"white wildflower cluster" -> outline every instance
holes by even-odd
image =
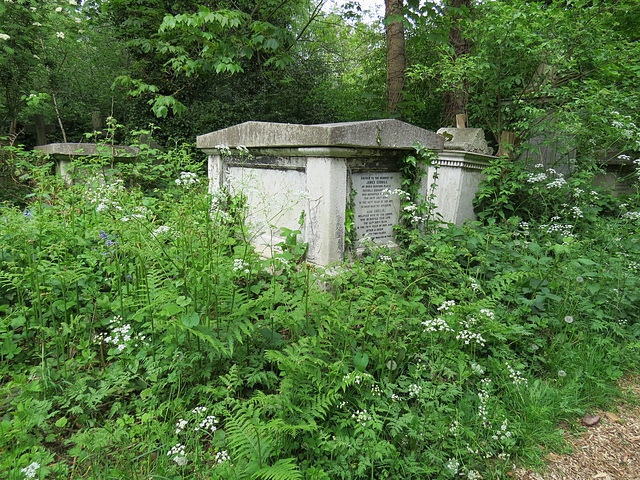
[[[401,399],[402,398],[398,395],[394,393],[391,394],[391,399],[394,401],[400,401]]]
[[[387,188],[384,188],[381,193],[384,195],[389,196],[398,196],[401,200],[405,201],[409,201],[410,199],[410,194],[407,192],[401,189],[396,189],[392,190]]]
[[[540,225],[540,229],[549,234],[558,233],[563,237],[574,237],[573,231],[574,225],[570,224],[554,223],[549,224],[544,224]],[[560,217],[555,216],[551,218],[551,222],[560,222]]]
[[[462,328],[456,335],[456,339],[464,341],[464,345],[468,345],[472,343],[476,343],[484,348],[486,341],[481,334],[477,333],[471,331],[471,328],[477,323],[477,319],[471,317],[467,319],[459,322],[459,323]]]
[[[479,473],[474,470],[469,470],[466,472],[466,476],[467,480],[481,480],[482,478],[483,477]]]
[[[438,317],[433,319],[427,320],[421,323],[425,327],[423,331],[428,333],[429,332],[445,331],[452,332],[454,331],[448,324],[444,319]]]
[[[479,390],[478,395],[480,402],[478,416],[482,419],[483,423],[487,423],[488,407],[488,403],[490,396],[489,392],[489,388],[491,384],[491,380],[487,378],[481,380],[480,392]]]
[[[146,207],[141,205],[134,208],[130,214],[122,217],[120,221],[126,222],[130,221],[134,219],[145,219],[153,213]]]
[[[171,227],[164,225],[158,227],[151,232],[151,236],[154,238],[158,238],[156,237],[166,234],[171,231]]]
[[[224,145],[216,145],[214,148],[218,150],[223,156],[231,156],[231,150],[228,146]]]
[[[541,172],[537,173],[529,173],[527,178],[527,182],[530,183],[540,183],[546,181],[548,177],[546,173],[544,172]]]
[[[617,118],[611,122],[612,126],[621,130],[622,137],[629,139],[633,139],[637,136],[638,132],[638,128],[633,121],[632,117],[628,115],[622,115],[618,112],[613,111],[612,115],[616,116]]]
[[[198,427],[194,427],[194,431],[198,431],[201,429],[212,432],[216,432],[217,428],[218,421],[215,416],[209,415],[198,424]]]
[[[217,430],[218,420],[215,416],[211,415],[206,416],[204,419],[200,420],[201,417],[205,415],[207,411],[207,407],[203,406],[197,406],[191,410],[191,413],[198,417],[193,421],[198,422],[198,426],[194,427],[194,431],[204,430],[212,433]],[[178,434],[183,431],[186,426],[188,422],[184,419],[180,419],[177,425],[176,434]]]
[[[522,221],[519,224],[519,226],[522,231],[523,235],[528,236],[530,233],[530,226],[528,222]]]
[[[37,462],[32,462],[31,464],[26,467],[21,469],[21,473],[23,473],[26,479],[28,479],[35,478],[37,474],[37,470],[40,468],[40,464]]]
[[[229,224],[233,222],[233,216],[226,211],[229,194],[224,188],[215,188],[209,192],[211,199],[210,218],[215,222],[221,224]]]
[[[626,326],[628,324],[628,320],[626,318],[624,319],[619,319],[617,323],[621,326]]]
[[[371,392],[373,396],[378,396],[379,398],[382,394],[382,392],[379,386],[377,385],[373,385],[371,388]]]
[[[240,272],[245,274],[249,274],[250,272],[249,265],[245,260],[241,259],[234,259],[233,264],[233,271],[236,272]]]
[[[507,420],[505,419],[502,424],[500,428],[492,435],[492,439],[495,440],[503,441],[507,439],[512,437],[512,433],[508,430],[507,424]]]
[[[392,263],[392,259],[390,256],[381,254],[381,255],[378,256],[378,260],[382,263],[385,264]]]
[[[196,174],[192,172],[180,172],[180,178],[176,179],[175,183],[180,186],[184,186],[188,188],[195,184],[200,183],[200,181]]]
[[[473,373],[479,376],[484,375],[485,371],[485,369],[480,365],[474,362],[471,362],[470,366]]]
[[[495,320],[495,313],[492,311],[488,309],[482,309],[481,308],[480,313],[488,317],[489,319],[494,320]]]
[[[562,378],[562,377],[566,377],[567,373],[565,372],[567,371],[561,370],[558,371],[558,376]]]
[[[528,385],[528,380],[523,376],[521,371],[515,369],[508,363],[510,362],[505,362],[505,366],[506,366],[509,372],[509,376],[511,379],[513,384],[517,386],[520,385]]]
[[[481,288],[479,284],[475,278],[469,277],[469,280],[471,288],[474,291],[480,291],[481,289]]]
[[[457,459],[453,458],[449,460],[445,466],[445,468],[449,471],[452,476],[456,476],[458,474],[460,466],[460,462]]]
[[[533,173],[529,173],[526,180],[529,183],[534,184],[543,183],[550,180],[546,185],[546,189],[558,188],[563,186],[567,184],[563,174],[558,172],[554,168],[549,168],[544,171]],[[538,164],[534,167],[539,168],[544,168],[543,164]]]
[[[449,432],[454,434],[455,435],[456,435],[460,428],[460,424],[459,421],[456,420],[452,422],[449,427]]]
[[[410,384],[408,388],[410,397],[417,396],[421,393],[423,387],[416,384]]]
[[[563,175],[564,174],[558,173],[556,178],[552,181],[550,182],[546,185],[547,189],[558,188],[559,188],[567,184],[567,183]]]
[[[577,218],[583,218],[583,211],[577,206],[573,206],[569,209],[569,213],[572,217]]]
[[[443,302],[443,303],[439,308],[438,306],[438,311],[446,311],[450,310],[450,308],[456,305],[456,304],[455,300],[450,300]]]
[[[65,39],[65,35],[64,32],[56,32],[56,34],[57,38],[61,39]]]
[[[6,41],[10,39],[11,38],[8,34],[0,33],[0,40]]]
[[[640,220],[640,212],[634,211],[628,211],[630,212],[625,212],[622,216],[623,219],[636,220]]]
[[[183,444],[178,443],[167,452],[167,456],[173,456],[172,460],[178,464],[182,466],[187,463],[187,459],[185,455],[186,448]]]
[[[461,340],[467,345],[474,343],[484,347],[486,341],[482,335],[471,330],[478,322],[476,318],[470,317],[459,322],[460,329],[456,335],[456,340]],[[441,317],[432,319],[421,322],[424,327],[423,331],[426,333],[441,332],[456,332],[450,325],[448,321]],[[437,310],[445,313],[445,317],[453,315],[452,307],[456,305],[455,300],[447,300]],[[491,319],[495,319],[495,314],[491,311],[487,309],[482,309],[479,313]]]
[[[188,423],[188,421],[182,418],[180,418],[176,424],[176,428],[175,433],[176,435],[181,433],[184,429]]]
[[[418,206],[414,203],[407,203],[403,208],[404,212],[409,215],[412,224],[420,224],[425,223],[428,219],[428,215],[418,215]]]
[[[96,211],[99,212],[108,211],[111,207],[119,211],[123,210],[119,203],[115,198],[119,193],[125,190],[124,183],[122,179],[117,179],[109,184],[100,185],[89,191],[89,196],[87,197],[91,204],[96,205]]]
[[[121,316],[117,315],[109,321],[109,332],[104,332],[95,336],[94,341],[97,343],[101,343],[110,344],[120,352],[124,351],[128,347],[137,347],[145,342],[146,336],[132,333],[132,328],[130,324],[124,323]]]
[[[343,377],[342,381],[347,384],[351,384],[352,383],[358,385],[362,384],[366,380],[371,380],[372,378],[371,374],[351,372]]]
[[[363,411],[358,410],[354,413],[352,414],[351,418],[356,420],[357,423],[363,427],[365,427],[367,422],[371,421],[374,419],[368,414],[366,409],[361,410]]]
[[[215,456],[215,462],[219,464],[230,460],[230,457],[227,451],[222,450],[218,452],[217,452]]]

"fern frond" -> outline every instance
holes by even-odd
[[[231,450],[235,458],[244,459],[255,461],[262,466],[272,454],[272,441],[269,436],[265,435],[265,430],[264,426],[260,425],[260,421],[256,416],[252,416],[251,412],[238,410],[234,414],[231,418],[227,419],[225,427],[227,437],[227,444]]]
[[[274,465],[264,467],[255,472],[251,479],[255,480],[259,479],[264,480],[302,480],[302,474],[295,463],[295,459],[291,458],[278,460]]]

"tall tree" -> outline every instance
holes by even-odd
[[[471,6],[471,0],[447,0],[445,3],[445,12],[449,25],[449,34],[448,41],[454,61],[459,58],[469,53],[469,41],[465,34],[462,22],[470,10]],[[468,80],[462,77],[458,86],[446,91],[445,102],[444,121],[446,125],[455,124],[457,114],[467,114],[468,92]]]
[[[385,0],[385,17],[386,37],[387,59],[387,100],[386,105],[387,113],[396,115],[399,111],[399,105],[402,98],[402,92],[405,81],[405,72],[407,63],[406,58],[406,51],[403,12],[403,0]]]

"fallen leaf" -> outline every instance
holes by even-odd
[[[616,423],[620,423],[620,419],[615,413],[611,412],[604,412],[604,414],[611,422]]]
[[[605,473],[599,473],[592,478],[597,479],[601,479],[608,480],[612,480],[612,478],[609,474]]]

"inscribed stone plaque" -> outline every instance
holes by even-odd
[[[385,193],[385,189],[391,191],[401,188],[401,177],[399,172],[359,172],[351,174],[352,186],[356,194],[354,200],[354,218],[356,230],[356,238],[359,242],[366,238],[377,244],[386,244],[394,241],[393,226],[397,224],[400,201],[398,196]]]

